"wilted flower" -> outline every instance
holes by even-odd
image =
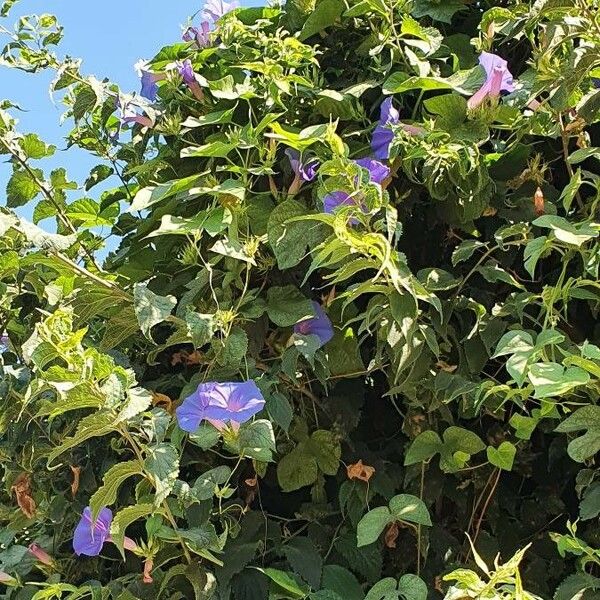
[[[368,483],[370,479],[375,472],[375,468],[371,466],[363,464],[362,458],[356,463],[347,465],[347,477],[351,480],[360,480]]]
[[[175,410],[179,426],[185,431],[192,433],[198,429],[202,420],[206,420],[221,429],[228,420],[234,429],[262,410],[265,402],[261,392],[253,381],[245,382],[201,383],[193,394],[187,397],[181,405]]]
[[[52,565],[53,561],[52,557],[37,544],[33,543],[28,546],[28,550],[30,554],[34,556],[38,561],[48,566]]]
[[[92,521],[92,512],[90,507],[86,507],[83,512],[82,516],[75,530],[73,538],[73,547],[76,555],[99,556],[104,544],[110,538],[110,527],[113,518],[112,511],[107,508],[102,508],[96,520]]]
[[[312,181],[316,176],[318,166],[318,162],[316,158],[311,158],[305,161],[303,159],[301,154],[296,150],[291,148],[287,148],[285,153],[288,158],[295,176],[288,189],[288,194],[293,195],[297,193],[304,182]]]
[[[13,577],[2,571],[0,571],[0,584],[11,585],[17,584],[17,580]]]
[[[320,341],[320,347],[324,345],[331,340],[334,334],[332,323],[320,304],[314,301],[313,300],[313,305],[316,315],[307,319],[302,320],[294,325],[294,333],[307,336],[312,335],[317,336]]]
[[[300,153],[296,150],[291,148],[286,148],[285,153],[288,158],[293,171],[296,177],[300,178],[308,182],[312,181],[316,177],[316,173],[318,166],[318,162],[316,158],[312,158],[304,162]]]
[[[179,74],[182,78],[184,82],[198,100],[203,100],[204,95],[200,86],[196,78],[192,63],[188,58],[182,62],[178,62],[176,67]]]
[[[482,86],[468,101],[468,107],[471,109],[478,107],[486,98],[490,98],[494,99],[499,97],[501,91],[513,92],[515,88],[513,84],[513,77],[508,68],[507,61],[492,53],[482,52],[479,58],[479,62],[486,72],[486,80]]]
[[[202,48],[208,46],[209,42],[210,24],[208,21],[203,21],[198,28],[190,26],[183,32],[182,39],[187,42],[195,41],[198,47]]]
[[[223,0],[207,0],[201,13],[201,18],[216,21],[229,11],[239,8],[240,4],[238,0],[233,0],[230,2],[226,2]]]
[[[152,558],[148,558],[144,561],[143,572],[143,583],[148,584],[153,583],[153,579],[151,574],[153,567],[153,562]]]

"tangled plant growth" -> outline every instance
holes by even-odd
[[[284,7],[238,8],[211,1],[178,40],[138,66],[142,93],[131,94],[81,72],[79,61],[57,57],[62,29],[51,15],[23,18],[7,34],[2,64],[27,71],[56,70],[52,92],[60,94],[73,125],[67,140],[99,158],[83,184],[71,182],[65,169],[43,170],[43,159],[55,151],[35,134],[17,131],[17,108],[5,99],[0,114],[0,153],[13,164],[0,221],[0,323],[2,332],[0,451],[3,484],[0,507],[0,591],[6,599],[89,598],[139,599],[170,598],[373,600],[443,598],[595,598],[600,592],[600,485],[596,454],[600,449],[598,279],[600,20],[595,0],[474,1],[291,0]],[[16,214],[26,203],[33,205],[33,223]],[[7,19],[14,0],[7,0],[0,12]]]

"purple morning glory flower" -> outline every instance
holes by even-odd
[[[336,212],[336,210],[342,206],[354,206],[356,203],[352,199],[348,193],[341,191],[335,191],[328,194],[323,198],[324,212],[327,214],[332,214]],[[354,224],[358,223],[357,219],[352,218],[350,222]]]
[[[390,175],[390,168],[377,160],[368,157],[360,159],[354,161],[355,163],[369,172],[370,182],[380,184]],[[355,200],[347,193],[343,191],[335,191],[326,195],[323,200],[324,208],[324,212],[328,214],[333,214],[340,206],[353,206],[357,204],[356,198]],[[354,225],[358,223],[358,219],[350,218],[350,224]]]
[[[141,83],[141,88],[140,95],[152,102],[156,101],[158,90],[157,82],[165,78],[164,74],[159,74],[151,72],[148,68],[148,61],[141,59],[134,65],[134,67],[140,79]]]
[[[176,65],[177,70],[184,82],[198,100],[202,100],[204,96],[203,92],[196,78],[192,63],[188,58],[182,62],[178,62]]]
[[[475,108],[482,104],[486,98],[498,98],[501,91],[513,92],[515,88],[513,84],[513,77],[508,68],[507,61],[492,53],[482,52],[479,58],[479,62],[486,72],[486,80],[482,86],[468,101],[468,107],[471,109]]]
[[[122,126],[131,123],[137,123],[146,127],[151,127],[154,125],[154,121],[148,116],[138,114],[135,106],[130,102],[121,103],[118,98],[116,104],[120,111],[119,119]]]
[[[316,176],[318,166],[318,162],[316,158],[311,158],[304,162],[302,159],[301,154],[296,150],[292,148],[286,148],[285,153],[288,158],[293,171],[296,177],[308,182],[312,181]]]
[[[99,556],[104,544],[110,537],[110,526],[113,518],[112,511],[107,508],[102,508],[95,522],[92,521],[92,513],[90,507],[86,507],[83,512],[82,516],[75,530],[73,538],[73,547],[76,555]]]
[[[600,78],[592,78],[592,83],[595,88],[600,89]]]
[[[182,39],[187,42],[195,41],[198,47],[201,48],[205,47],[209,45],[209,41],[210,25],[208,21],[204,21],[200,24],[200,28],[192,27],[188,27],[182,35]]]
[[[320,341],[320,347],[324,345],[331,340],[334,334],[332,323],[327,315],[319,303],[313,301],[313,307],[317,316],[300,321],[294,327],[294,333],[304,335],[314,335],[318,337]]]
[[[185,83],[189,85],[196,82],[194,70],[191,62],[188,58],[181,63],[178,63],[177,70],[180,75]]]
[[[369,172],[371,182],[379,184],[382,184],[385,179],[390,175],[390,168],[377,160],[370,158],[363,158],[355,161],[355,163]]]
[[[390,125],[394,125],[399,123],[399,111],[393,107],[393,98],[389,97],[382,102],[380,110],[380,119],[373,133],[371,145],[375,158],[382,160],[389,158],[389,149],[394,137]]]
[[[223,0],[207,0],[201,14],[201,18],[208,19],[215,21],[221,18],[226,13],[239,7],[240,5],[239,0],[232,0],[230,3]]]
[[[247,421],[264,407],[265,401],[259,389],[253,381],[245,382],[201,383],[193,394],[187,397],[181,405],[175,410],[179,427],[185,431],[192,433],[198,429],[202,420],[207,420],[218,428],[222,428],[227,420],[235,428]]]

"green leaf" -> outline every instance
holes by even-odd
[[[22,170],[15,170],[9,180],[6,189],[6,206],[10,208],[14,208],[22,206],[35,198],[41,191],[39,186],[36,181],[28,171]],[[32,171],[38,179],[42,179],[43,175],[40,170],[36,169]]]
[[[111,226],[119,214],[119,208],[117,204],[110,205],[102,211],[100,205],[90,198],[83,198],[74,202],[67,207],[65,212],[70,219],[84,227],[92,227]]]
[[[544,215],[534,220],[533,224],[540,227],[551,229],[557,239],[565,243],[579,247],[591,239],[598,237],[598,230],[586,223],[582,223],[578,225],[573,224],[561,217],[554,215]]]
[[[283,546],[283,552],[294,573],[298,574],[305,581],[314,589],[319,588],[321,581],[321,577],[323,562],[317,548],[311,539],[307,537],[297,537],[291,539],[288,543]]]
[[[195,216],[188,218],[170,215],[163,215],[159,227],[145,237],[150,238],[166,235],[198,235],[205,231],[210,235],[214,236],[224,231],[231,222],[231,212],[221,207],[198,212]]]
[[[303,216],[308,213],[307,208],[297,200],[289,199],[275,207],[269,218],[267,229],[269,244],[274,251],[279,269],[287,269],[296,265],[305,257],[307,246],[312,246],[315,241],[315,225],[305,221],[289,221],[295,217]]]
[[[39,159],[51,156],[55,153],[56,147],[52,145],[46,145],[35,133],[30,133],[25,135],[19,140],[19,144],[28,159]]]
[[[287,397],[278,392],[274,392],[265,395],[266,403],[265,407],[271,419],[285,431],[288,431],[293,418],[293,410]]]
[[[318,0],[314,10],[305,22],[299,36],[300,41],[303,41],[318,33],[336,22],[341,15],[345,8],[345,3],[341,0]]]
[[[520,289],[524,289],[523,285],[518,282],[515,278],[504,269],[495,263],[477,267],[476,271],[480,273],[484,278],[487,281],[491,283],[496,283],[500,282],[505,283]]]
[[[118,491],[123,482],[133,476],[142,474],[140,462],[136,460],[127,461],[113,465],[103,476],[103,483],[91,497],[89,503],[92,513],[92,519],[95,520],[98,516],[102,508],[111,506],[116,502]]]
[[[166,443],[162,443],[153,446],[149,446],[146,450],[146,457],[144,465],[145,470],[150,477],[155,488],[155,505],[160,505],[169,495],[172,490],[179,473],[179,452],[173,445]]]
[[[346,376],[351,378],[359,375],[365,371],[365,367],[361,357],[358,341],[353,329],[349,327],[342,331],[336,328],[333,339],[326,345],[325,350],[327,358],[327,363],[331,375],[340,378]]]
[[[215,322],[214,315],[197,313],[188,308],[185,315],[185,319],[187,324],[189,333],[196,348],[199,348],[210,342],[217,330],[217,323]]]
[[[424,502],[414,495],[406,494],[400,494],[393,497],[389,503],[389,508],[392,516],[397,520],[415,523],[428,526],[432,525],[429,512]]]
[[[455,266],[462,262],[467,260],[480,248],[486,247],[485,244],[476,240],[465,240],[458,245],[455,249],[452,254],[452,265]]]
[[[400,579],[398,583],[398,591],[401,597],[405,600],[427,600],[428,594],[427,584],[418,576],[413,574],[405,574]]]
[[[82,445],[85,441],[94,437],[101,437],[115,430],[115,419],[113,414],[107,411],[98,411],[81,419],[73,436],[66,438],[48,454],[48,467],[50,468],[58,457],[65,452],[76,446]]]
[[[411,14],[416,18],[421,18],[425,16],[429,16],[434,20],[450,24],[454,14],[467,8],[462,0],[445,0],[441,2],[438,0],[416,0],[412,9]]]
[[[427,430],[418,435],[411,444],[405,456],[404,465],[406,466],[430,460],[434,455],[441,451],[443,445],[441,439],[437,433],[431,430]]]
[[[220,254],[224,256],[245,262],[256,266],[254,256],[248,254],[246,247],[242,246],[240,243],[230,239],[225,238],[216,242],[210,249],[210,251]]]
[[[84,187],[86,191],[87,191],[99,183],[105,180],[113,174],[114,174],[114,169],[106,165],[100,164],[92,168],[88,177],[85,182]]]
[[[152,340],[150,333],[152,327],[168,318],[177,303],[177,299],[173,296],[159,296],[150,290],[147,283],[136,283],[134,286],[134,308],[138,322],[144,335],[148,338]]]
[[[201,175],[192,175],[181,179],[171,181],[154,186],[143,188],[137,192],[131,205],[129,212],[141,211],[173,195],[189,190],[199,183]]]
[[[341,448],[339,440],[332,432],[325,430],[317,430],[311,435],[310,439],[306,442],[308,451],[316,460],[318,467],[324,474],[333,476],[338,472],[341,455]]]
[[[161,510],[155,508],[153,504],[146,504],[138,504],[124,508],[115,515],[110,528],[110,532],[113,542],[118,548],[122,555],[124,555],[124,549],[123,547],[126,530],[129,525],[140,518],[153,514],[162,514]]]
[[[318,475],[318,468],[316,458],[307,452],[303,443],[299,443],[291,452],[280,459],[277,466],[277,475],[279,484],[284,492],[291,492],[306,486],[312,485],[317,479]]]
[[[245,456],[263,462],[268,462],[272,460],[272,454],[275,450],[275,438],[271,422],[265,419],[261,419],[246,423],[240,428],[238,440],[237,441],[239,456]]]
[[[291,575],[286,572],[272,568],[260,568],[255,567],[259,571],[266,575],[279,588],[279,595],[282,591],[285,592],[284,597],[288,598],[297,599],[305,598],[308,594],[308,587],[302,585],[295,581]]]
[[[218,140],[200,146],[183,148],[180,153],[180,158],[195,158],[204,157],[223,158],[227,157],[230,152],[235,148],[234,144],[220,140]]]
[[[226,483],[230,478],[232,471],[228,466],[221,465],[206,472],[204,474],[197,478],[191,490],[193,495],[198,501],[209,500],[215,495],[215,489],[218,485]]]
[[[594,519],[600,515],[600,481],[595,481],[586,490],[579,506],[579,514],[581,520],[589,520]]]
[[[529,241],[526,246],[524,252],[524,267],[533,279],[535,276],[535,269],[538,262],[547,251],[551,249],[552,244],[545,235]]]
[[[555,429],[556,432],[567,433],[585,431],[586,433],[571,441],[567,447],[567,451],[570,457],[575,461],[580,463],[594,456],[600,449],[600,406],[594,405],[587,405],[578,409]]]
[[[281,287],[271,287],[267,292],[267,313],[272,322],[281,327],[288,327],[293,325],[304,318],[314,316],[315,312],[311,301],[304,296],[294,284]]]
[[[514,413],[508,423],[516,430],[515,434],[518,439],[529,440],[538,423],[538,419]]]
[[[362,517],[357,526],[357,545],[360,547],[374,543],[379,537],[386,527],[395,520],[387,506],[374,508],[368,512]]]
[[[532,352],[534,348],[534,344],[532,336],[527,332],[520,330],[512,330],[503,335],[496,346],[496,350],[492,358],[496,358],[505,355],[519,353],[528,354]]]
[[[535,389],[534,398],[540,399],[550,397],[561,396],[567,393],[576,387],[587,384],[590,379],[589,373],[578,367],[568,367],[566,370],[561,364],[549,362],[550,363],[538,363],[534,364],[529,368],[528,377]]]
[[[218,111],[205,114],[198,117],[189,117],[180,125],[187,128],[196,128],[200,127],[220,124],[221,125],[231,122],[234,113],[235,107],[226,110]]]
[[[587,148],[582,148],[577,150],[570,155],[567,161],[572,164],[577,164],[586,160],[593,157],[600,160],[600,147],[589,147]]]
[[[510,441],[503,441],[498,448],[491,446],[487,446],[487,457],[489,462],[493,465],[499,468],[507,471],[511,471],[516,453],[516,447]]]
[[[229,335],[225,340],[221,353],[217,357],[218,362],[223,365],[228,365],[238,367],[246,354],[248,349],[248,337],[244,330],[238,327],[234,327]]]
[[[350,571],[343,567],[335,564],[331,564],[323,566],[322,579],[322,588],[335,592],[344,600],[364,600],[364,593],[357,579]]]
[[[220,438],[220,432],[213,425],[203,421],[197,431],[189,435],[189,440],[202,449],[206,450],[216,445]]]

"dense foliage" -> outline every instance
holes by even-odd
[[[62,29],[50,14],[20,18],[8,35],[0,60],[7,67],[30,71],[55,70],[52,93],[61,98],[72,126],[67,141],[99,158],[86,181],[77,185],[63,168],[45,171],[43,159],[55,151],[34,133],[17,131],[18,108],[5,99],[0,109],[0,152],[14,168],[0,215],[0,332],[4,332],[0,368],[0,596],[7,599],[91,598],[124,600],[166,598],[377,600],[441,598],[600,598],[600,478],[595,455],[600,451],[599,202],[600,19],[597,0],[290,0],[285,7],[233,8],[211,0],[182,37],[139,66],[143,93],[126,94],[114,84],[80,73],[80,61],[58,55]],[[0,10],[6,22],[15,0],[7,0]],[[22,217],[24,205],[32,206],[33,222]]]

